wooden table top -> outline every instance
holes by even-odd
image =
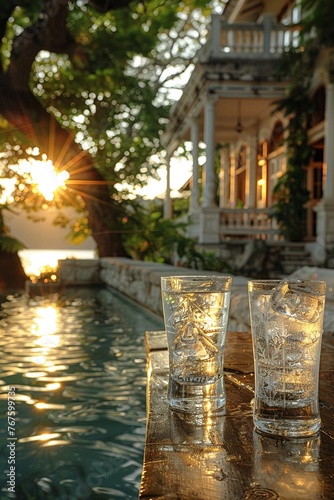
[[[227,399],[225,414],[218,417],[207,418],[200,426],[190,419],[184,420],[170,410],[166,396],[168,379],[168,357],[165,332],[147,332],[146,337],[148,377],[147,396],[147,430],[144,461],[140,493],[140,499],[193,500],[212,500],[301,499],[305,500],[334,499],[334,421],[333,417],[334,403],[334,334],[323,335],[319,394],[322,423],[320,434],[312,438],[289,439],[266,437],[254,431],[251,402],[254,395],[254,380],[252,346],[250,333],[228,333],[226,344],[224,368]]]

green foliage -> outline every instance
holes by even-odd
[[[124,246],[128,252],[134,259],[172,264],[177,260],[181,266],[201,270],[210,270],[220,272],[231,272],[231,266],[217,257],[215,253],[199,249],[195,240],[187,237],[185,233],[188,224],[175,220],[167,220],[163,218],[161,208],[154,203],[145,207],[141,205],[137,206],[135,212],[131,215],[123,220],[124,228]]]
[[[182,258],[182,263],[185,267],[194,269],[203,270],[226,273],[233,273],[232,266],[227,262],[218,257],[214,251],[200,250],[197,244],[194,240],[188,240],[187,244],[184,249],[184,252]]]
[[[67,236],[67,238],[70,242],[70,243],[78,245],[82,243],[87,237],[91,235],[91,231],[89,227],[89,224],[88,217],[84,216],[79,218],[78,218],[75,222],[71,230]]]
[[[0,250],[1,252],[10,253],[16,253],[20,250],[26,248],[20,241],[15,238],[8,235],[6,235],[0,234]]]
[[[303,34],[305,34],[307,39],[309,34],[313,34],[316,38],[321,46],[328,47],[334,47],[334,34],[333,11],[333,0],[302,0],[301,4],[304,15],[302,24],[303,30]]]
[[[291,87],[291,91],[285,99],[281,101],[279,107],[286,115],[290,117],[288,128],[287,147],[287,168],[285,172],[279,179],[275,187],[273,192],[275,203],[272,208],[272,215],[274,215],[280,227],[280,232],[287,241],[302,241],[304,236],[304,207],[309,198],[309,194],[305,187],[305,168],[310,161],[312,150],[308,144],[308,139],[306,127],[307,119],[311,110],[307,89],[302,88],[298,81],[296,85]]]
[[[304,205],[308,199],[308,192],[302,187],[304,179],[301,178],[301,170],[297,168],[292,168],[287,170],[279,180],[274,190],[274,194],[277,200],[272,210],[272,214],[276,219],[280,227],[280,231],[286,241],[302,241],[305,234],[304,225]]]
[[[7,205],[0,205],[0,252],[9,253],[16,253],[20,250],[24,249],[25,247],[20,241],[13,237],[9,235],[9,230],[4,221],[3,212],[5,210],[13,212]]]
[[[164,75],[167,66],[172,65],[178,66],[178,71],[183,72],[190,63],[200,43],[180,45],[192,23],[188,20],[188,26],[178,27],[180,23],[180,5],[170,0],[162,3],[156,0],[150,0],[144,4],[135,2],[130,8],[113,10],[104,14],[98,13],[86,3],[74,3],[68,15],[68,26],[76,44],[70,56],[54,54],[36,59],[32,81],[34,91],[65,128],[72,128],[76,134],[78,142],[84,143],[86,148],[94,158],[95,165],[110,184],[111,193],[118,202],[123,198],[118,189],[118,184],[145,185],[148,176],[156,176],[155,171],[163,162],[160,135],[167,121],[171,100],[162,88],[166,79]],[[208,2],[198,1],[192,3],[187,1],[182,8],[182,14],[191,17],[191,13],[198,5],[205,6]],[[169,35],[172,27],[175,31],[174,38]],[[183,29],[181,37],[176,36],[177,31]]]
[[[172,199],[172,205],[173,215],[175,219],[180,218],[184,216],[187,216],[189,211],[189,197],[183,196],[185,197],[180,197]]]
[[[186,224],[182,222],[177,222],[163,218],[162,211],[153,204],[151,207],[136,206],[135,212],[127,217],[123,218],[124,236],[124,246],[126,250],[132,258],[140,260],[168,263],[172,263],[175,256],[179,251],[183,252],[187,239],[184,235]]]

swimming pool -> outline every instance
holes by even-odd
[[[108,290],[91,291],[83,296],[71,295],[30,299],[26,296],[10,296],[1,306],[0,314],[1,420],[0,488],[1,498],[43,499],[137,499],[143,458],[146,423],[146,364],[144,334],[146,330],[159,330],[163,328],[163,320],[144,310],[116,292]],[[10,492],[14,483],[15,494]]]

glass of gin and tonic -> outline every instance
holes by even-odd
[[[214,276],[177,276],[165,277],[161,278],[163,307],[165,326],[167,335],[169,358],[169,378],[168,395],[171,408],[182,412],[200,414],[214,412],[224,407],[226,399],[223,372],[224,351],[230,300],[230,293],[232,278],[228,276]]]
[[[281,281],[271,280],[253,280],[248,282],[248,287],[255,374],[254,424],[257,430],[269,434],[290,437],[308,436],[318,433],[320,426],[318,395],[319,369],[326,287],[326,282],[311,280],[286,279]]]

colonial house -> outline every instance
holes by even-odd
[[[163,137],[168,162],[182,141],[191,141],[193,165],[191,186],[189,220],[191,221],[190,235],[203,244],[216,244],[235,239],[263,239],[270,243],[281,240],[275,220],[268,215],[273,202],[273,189],[286,167],[286,117],[275,111],[274,102],[285,96],[288,82],[278,78],[276,69],[283,52],[290,46],[298,46],[300,37],[298,26],[301,14],[300,2],[287,0],[229,0],[222,14],[213,14],[207,43],[200,51],[192,74],[180,99],[171,110],[169,121]],[[329,249],[334,245],[334,85],[330,80],[330,64],[328,51],[323,52],[314,72],[310,93],[314,104],[315,113],[308,126],[308,138],[315,151],[306,174],[309,199],[305,208],[306,245],[317,263],[324,263]],[[199,169],[199,144],[205,144],[205,160],[202,174]],[[171,217],[171,200],[168,188],[165,203],[165,217]],[[219,157],[219,168],[217,168],[217,152]]]

